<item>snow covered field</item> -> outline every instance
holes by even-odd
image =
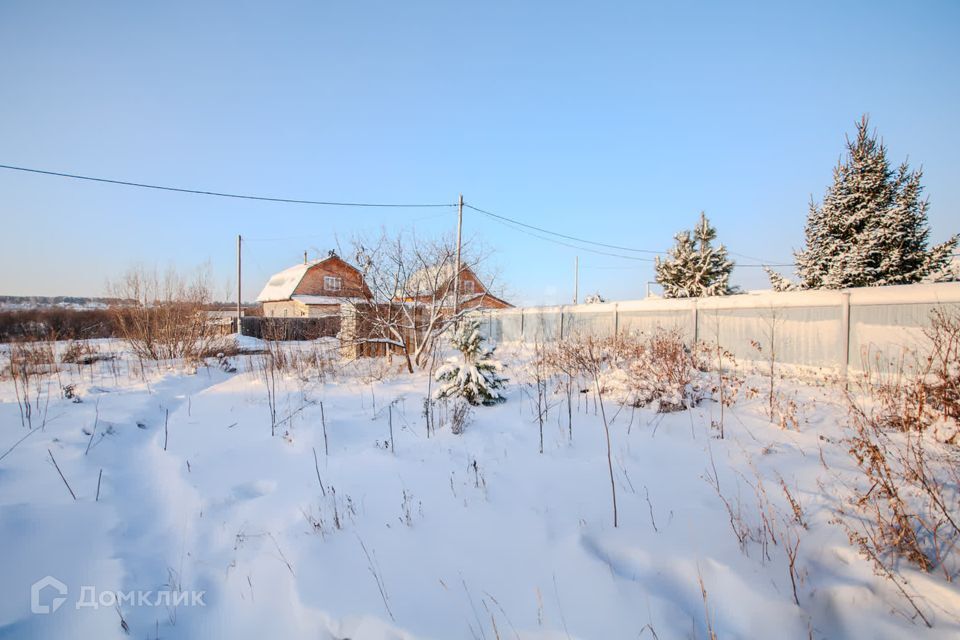
[[[503,405],[476,408],[462,436],[442,427],[428,439],[422,414],[427,374],[405,375],[377,360],[343,367],[319,377],[277,379],[277,435],[272,436],[266,387],[253,355],[233,358],[236,374],[211,366],[147,365],[144,377],[130,357],[65,370],[34,382],[32,427],[23,425],[11,378],[0,379],[0,637],[23,638],[166,638],[709,638],[711,631],[719,638],[954,638],[960,636],[960,588],[937,575],[902,567],[934,628],[926,628],[890,582],[878,576],[834,521],[858,473],[844,443],[846,412],[836,388],[781,381],[778,390],[798,402],[798,431],[769,423],[762,398],[741,399],[725,412],[725,439],[715,437],[720,405],[709,400],[688,411],[664,414],[607,403],[620,525],[614,529],[603,425],[593,393],[575,394],[571,442],[564,393],[551,394],[542,455],[538,422],[522,354],[502,354],[510,379]],[[31,585],[48,576],[57,579],[38,593],[39,605],[52,605],[62,582],[65,601],[50,613],[31,613]],[[72,384],[80,403],[60,396],[65,384]],[[751,531],[742,545],[733,529],[739,525]],[[797,549],[792,581],[788,548]],[[119,343],[101,343],[102,350],[121,349]],[[798,519],[786,492],[801,506]]]

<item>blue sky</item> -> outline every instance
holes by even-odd
[[[791,250],[800,247],[809,198],[820,198],[856,119],[868,112],[896,163],[905,158],[924,169],[934,241],[960,230],[960,130],[957,126],[960,3],[954,2],[670,2],[244,2],[82,2],[0,1],[0,163],[183,187],[309,199],[453,203],[459,193],[476,206],[556,231],[607,243],[662,251],[705,210],[731,251],[771,261],[791,261]],[[210,262],[223,298],[233,277],[235,236],[281,240],[250,241],[245,255],[244,298],[252,299],[269,274],[357,235],[404,228],[429,237],[454,231],[454,210],[332,209],[238,201],[133,189],[0,170],[0,295],[99,295],[108,279],[132,264],[187,268]],[[514,302],[564,303],[572,296],[574,255],[581,256],[581,289],[615,299],[642,298],[653,265],[546,243],[467,210],[464,234],[493,252],[489,260]],[[749,289],[767,286],[761,269],[737,268],[733,281]]]

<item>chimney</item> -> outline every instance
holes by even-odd
[[[305,250],[303,254],[304,258],[303,257],[305,266],[308,262],[308,260],[307,256],[308,252]]]

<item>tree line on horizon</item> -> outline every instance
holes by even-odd
[[[805,230],[805,246],[794,253],[798,281],[794,281],[765,266],[772,288],[777,291],[863,287],[957,280],[960,276],[952,260],[960,235],[954,234],[945,242],[929,246],[928,199],[922,197],[921,170],[911,170],[906,160],[894,169],[887,159],[885,146],[869,128],[869,119],[865,114],[857,124],[857,136],[846,141],[846,156],[841,158],[834,170],[834,179],[820,203],[810,201]],[[656,280],[668,298],[699,297],[735,294],[739,290],[730,284],[730,275],[735,264],[722,243],[714,247],[717,232],[703,212],[693,230],[680,231],[665,259],[655,258]]]

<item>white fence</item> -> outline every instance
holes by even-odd
[[[741,361],[762,360],[757,344],[768,354],[772,343],[780,363],[837,370],[862,369],[865,361],[899,359],[906,352],[924,349],[926,341],[924,331],[935,308],[946,308],[960,314],[960,283],[939,283],[830,291],[772,292],[697,299],[657,299],[589,305],[523,308],[484,312],[481,321],[486,332],[495,342],[549,342],[575,335],[605,336],[653,331],[659,328],[676,328],[692,343],[698,340],[719,343]]]

